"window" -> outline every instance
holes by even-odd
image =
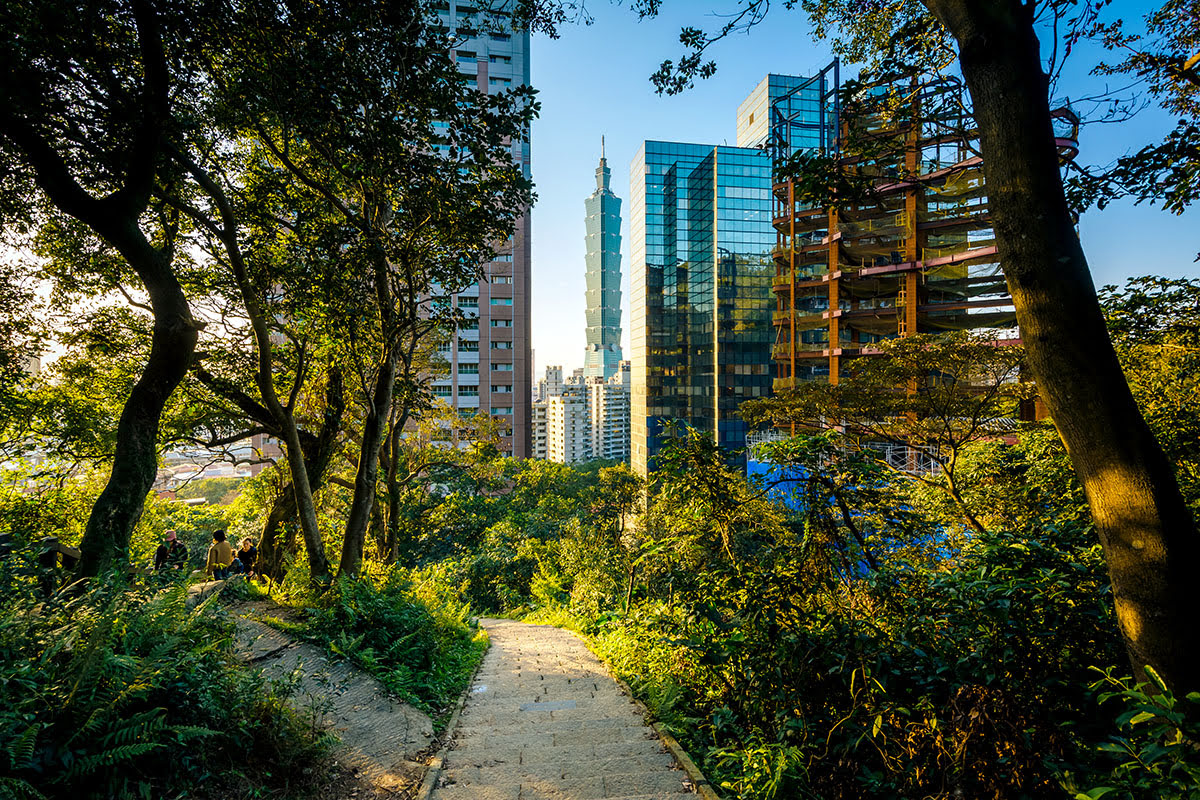
[[[465,331],[478,330],[479,326],[479,322],[478,318],[473,318],[458,322],[458,329]]]
[[[458,374],[479,374],[479,363],[460,363],[458,366]]]
[[[511,57],[507,56],[489,55],[489,62],[494,63],[511,64]]]
[[[457,297],[457,306],[460,308],[477,308],[479,301],[478,297]]]
[[[478,397],[479,393],[479,386],[460,386],[458,389],[458,395],[461,397]]]
[[[502,305],[511,306],[513,303],[513,298],[509,297],[505,298],[501,297],[494,297],[490,299],[490,305]]]
[[[490,40],[498,42],[507,42],[511,40],[511,35],[504,33],[496,33],[492,32],[494,33],[490,33]]]
[[[513,276],[498,276],[492,276],[490,280],[492,284],[507,284],[511,285],[513,282]]]
[[[494,319],[490,321],[492,327],[512,327],[514,321],[506,319]]]
[[[459,50],[456,57],[458,62],[463,62],[474,63],[477,58],[477,54],[473,51],[469,51]]]
[[[509,350],[513,349],[513,343],[510,341],[493,341],[491,344],[491,349],[496,350]],[[473,342],[476,346],[476,350],[478,347],[478,342]]]
[[[496,86],[508,86],[512,83],[511,79],[503,78],[489,77],[489,85]]]
[[[490,390],[494,393],[512,393],[512,385],[510,384],[506,385],[503,384],[499,385],[492,385]]]
[[[496,254],[492,259],[492,261],[501,262],[511,262],[513,259],[512,253],[504,253],[500,254]]]
[[[478,352],[479,348],[479,341],[474,341],[463,340],[458,342],[458,352]]]
[[[445,385],[446,386],[438,385],[432,386],[432,392],[435,397],[449,397],[451,393],[451,386]]]
[[[492,365],[492,371],[513,371],[513,363],[497,363]]]
[[[495,415],[509,415],[513,414],[513,407],[492,407],[491,413]]]

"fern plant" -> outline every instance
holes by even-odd
[[[22,798],[150,797],[210,784],[228,796],[237,796],[239,781],[249,793],[265,773],[284,783],[305,770],[289,768],[318,759],[324,744],[289,711],[277,689],[234,655],[231,624],[222,617],[213,598],[189,610],[185,583],[130,585],[115,577],[88,588],[74,587],[41,601],[31,584],[0,574],[0,777],[0,796]],[[247,759],[268,761],[256,768]]]

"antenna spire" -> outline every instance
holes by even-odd
[[[602,133],[601,152],[601,160],[605,159],[605,137]]]

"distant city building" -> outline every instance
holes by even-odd
[[[567,464],[578,463],[592,459],[587,399],[582,392],[571,392],[551,398],[547,401],[547,458],[552,461]]]
[[[737,414],[739,403],[771,393],[772,295],[774,232],[771,226],[771,158],[762,150],[737,147],[646,141],[631,166],[631,342],[632,346],[631,463],[644,476],[662,442],[663,426],[674,419],[710,434],[724,448],[744,447],[747,427]]]
[[[605,382],[598,378],[591,378],[586,386],[590,449],[592,458],[615,460],[627,460],[629,456],[630,435],[629,422],[629,390],[619,382]]]
[[[609,382],[614,384],[623,386],[627,392],[631,391],[631,362],[628,360],[622,360],[619,364],[617,373],[609,378]]]
[[[531,422],[532,426],[531,437],[531,458],[544,460],[549,457],[548,448],[548,400],[540,400],[532,404]]]
[[[545,402],[550,398],[556,396],[561,395],[564,387],[563,372],[562,366],[558,365],[552,365],[545,368],[544,377],[539,381],[538,398],[540,402]]]
[[[455,305],[470,317],[440,351],[449,364],[449,376],[434,383],[433,393],[465,415],[490,414],[500,423],[500,451],[522,458],[530,455],[532,366],[530,290],[530,218],[527,213],[518,223],[513,236],[499,247],[495,258],[483,266],[484,279],[455,296]],[[489,30],[478,3],[450,0],[434,5],[444,27],[458,36],[473,35],[460,39],[452,55],[465,79],[481,92],[493,94],[530,82],[529,31],[513,30]],[[530,165],[529,137],[512,143],[512,157],[529,176]],[[512,0],[506,0],[491,9],[500,12],[512,11]]]
[[[596,172],[596,189],[585,201],[585,219],[586,343],[583,375],[587,378],[598,377],[606,380],[615,373],[621,360],[621,328],[620,217],[621,201],[610,189],[611,172],[606,161],[602,136],[601,156]]]
[[[836,61],[812,77],[768,74],[739,106],[737,112],[737,146],[759,148],[769,144],[774,158],[781,159],[801,149],[812,151],[828,149],[836,141],[838,108],[836,94],[838,87],[838,65]]]
[[[584,382],[584,368],[575,368],[566,382],[567,385],[571,385],[582,386]]]

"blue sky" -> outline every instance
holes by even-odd
[[[734,144],[736,107],[767,73],[809,74],[832,60],[827,44],[813,41],[802,12],[773,11],[766,24],[721,43],[715,51],[718,74],[680,96],[659,97],[647,79],[662,60],[682,52],[676,38],[682,24],[712,29],[722,22],[708,9],[733,8],[732,1],[668,2],[660,19],[638,22],[628,8],[595,0],[588,6],[595,20],[591,26],[566,25],[557,40],[534,36],[530,70],[543,107],[533,129],[532,168],[539,198],[533,212],[533,341],[536,379],[547,364],[582,367],[584,342],[584,198],[593,191],[601,134],[605,135],[613,190],[623,199],[623,315],[625,355],[628,359],[628,224],[629,164],[645,139],[719,144]],[[1199,276],[1200,265],[1192,262],[1200,248],[1200,210],[1176,217],[1151,207],[1122,203],[1084,215],[1079,232],[1097,285],[1122,282],[1126,276],[1148,274]],[[1156,138],[1170,128],[1173,121],[1155,107],[1127,123],[1088,125],[1081,134],[1081,161],[1104,164]],[[1077,50],[1060,93],[1077,97],[1094,90],[1096,82],[1085,74],[1098,55]],[[1157,3],[1117,2],[1118,13],[1128,19],[1139,17]]]

